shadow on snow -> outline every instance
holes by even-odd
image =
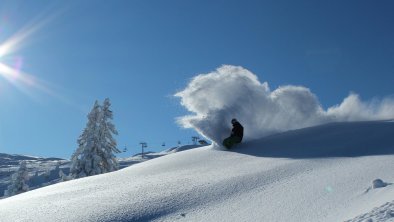
[[[366,121],[362,122],[348,122],[332,123],[301,129],[289,131],[265,137],[261,139],[246,142],[235,147],[232,151],[249,155],[264,157],[293,158],[314,158],[337,157],[354,157],[374,155],[385,155],[394,154],[394,121]]]

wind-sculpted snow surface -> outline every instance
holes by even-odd
[[[230,120],[235,117],[244,125],[246,139],[257,138],[278,132],[338,121],[349,121],[394,119],[394,100],[390,98],[368,102],[362,102],[357,94],[350,94],[340,105],[336,105],[324,110],[316,96],[307,88],[300,86],[282,86],[272,91],[269,87],[267,82],[260,82],[255,74],[244,68],[237,66],[225,65],[210,73],[198,75],[192,79],[185,89],[174,95],[181,98],[181,103],[192,115],[181,117],[177,121],[186,128],[193,128],[206,137],[217,143],[221,143],[222,139],[228,136],[231,127]]]
[[[368,213],[363,214],[351,220],[347,220],[346,222],[378,222],[385,221],[389,222],[390,221],[394,221],[394,201],[390,202],[388,202],[381,206],[375,208]]]
[[[366,191],[374,179],[379,178],[390,184],[394,182],[393,167],[394,169],[394,137],[388,137],[386,132],[394,132],[394,122],[361,122],[359,123],[339,123],[296,130],[264,139],[247,142],[236,147],[231,151],[224,151],[207,147],[193,149],[165,156],[131,166],[115,172],[66,182],[31,191],[5,199],[0,200],[0,221],[26,221],[33,222],[72,221],[76,222],[95,221],[215,221],[285,221],[320,222],[344,221],[362,215],[376,207],[393,201],[394,185]],[[383,206],[383,216],[377,210],[369,213],[372,218],[388,218],[391,214],[392,204]],[[363,143],[368,144],[360,149],[353,149]],[[294,156],[296,150],[304,155]],[[275,144],[276,148],[275,154],[271,152]],[[312,157],[306,154],[313,151]],[[317,137],[322,131],[325,135]],[[312,143],[304,143],[310,139]],[[282,149],[284,155],[279,155]],[[331,151],[337,154],[330,155]]]

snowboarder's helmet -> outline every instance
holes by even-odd
[[[238,122],[237,119],[233,118],[231,121],[232,124],[236,124],[234,123]]]

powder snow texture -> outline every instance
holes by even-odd
[[[197,221],[218,222],[259,221],[280,222],[284,221],[299,222],[322,222],[345,221],[366,213],[384,218],[391,216],[391,207],[384,208],[384,215],[376,215],[380,212],[371,212],[373,208],[394,200],[394,184],[365,192],[373,179],[379,178],[390,183],[394,182],[394,136],[394,122],[361,122],[353,123],[330,124],[287,132],[269,138],[240,144],[230,151],[225,151],[204,147],[168,155],[131,166],[115,172],[64,182],[0,200],[0,221],[39,222],[83,222],[96,221],[107,222],[118,221],[122,222],[137,221]],[[298,153],[305,154],[298,157]]]
[[[261,83],[255,74],[239,66],[225,65],[210,73],[195,76],[185,89],[174,95],[181,98],[181,104],[193,114],[178,118],[178,122],[184,127],[193,128],[206,137],[219,144],[225,137],[229,136],[231,129],[230,119],[237,118],[245,128],[245,140],[253,139],[279,132],[307,127],[329,122],[390,119],[394,118],[394,100],[390,98],[368,102],[361,101],[358,95],[353,93],[344,99],[342,103],[324,110],[316,96],[307,88],[300,86],[282,86],[271,92],[267,82]]]
[[[384,221],[388,222],[390,221],[394,221],[394,201],[390,202],[388,202],[385,204],[379,207],[375,208],[370,212],[365,214],[363,214],[351,220],[345,221],[348,222],[373,222]]]

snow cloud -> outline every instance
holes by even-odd
[[[381,100],[376,100],[367,102],[361,101],[357,94],[352,93],[339,104],[324,110],[320,104],[318,98],[307,88],[300,86],[282,86],[272,91],[267,82],[261,83],[255,74],[239,66],[224,65],[211,73],[198,75],[192,79],[185,89],[174,95],[181,99],[181,104],[192,114],[177,118],[178,123],[187,128],[193,128],[202,135],[214,142],[219,143],[228,136],[231,130],[230,119],[237,118],[245,128],[245,139],[252,139],[283,131],[311,126],[336,121],[348,121],[394,119],[394,100],[389,98]]]

